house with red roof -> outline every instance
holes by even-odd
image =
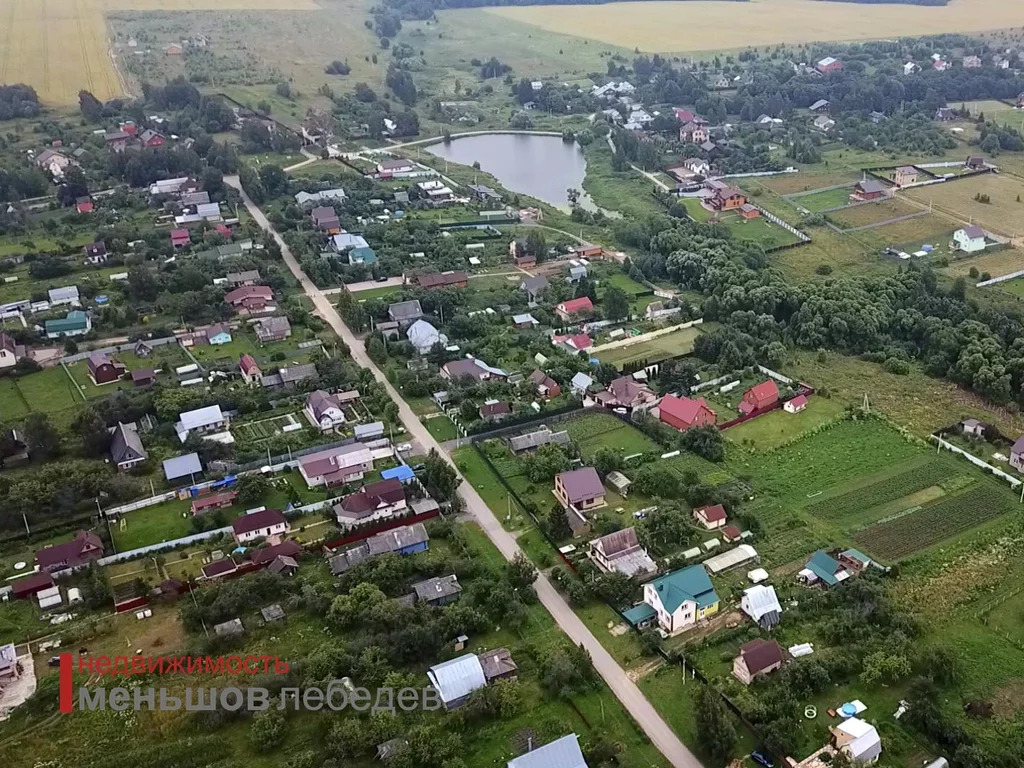
[[[166,142],[165,137],[159,133],[151,129],[146,129],[138,136],[144,148],[153,148],[163,146]]]
[[[286,518],[280,510],[272,509],[265,509],[242,516],[233,521],[232,526],[234,538],[239,543],[245,543],[260,538],[270,538],[284,535],[288,532],[289,526]]]
[[[171,229],[170,236],[172,247],[177,250],[187,247],[191,244],[190,232],[184,228]]]
[[[779,392],[775,380],[769,379],[756,385],[745,392],[739,406],[739,410],[742,415],[746,415],[773,407],[779,401]]]
[[[808,403],[807,395],[801,394],[783,403],[783,408],[787,413],[794,414],[798,413],[804,410]]]
[[[94,203],[89,197],[82,197],[76,203],[76,211],[81,214],[93,213],[94,209]]]
[[[722,504],[716,504],[699,507],[693,510],[693,516],[695,520],[709,530],[714,530],[726,526],[727,514]]]
[[[593,341],[587,334],[582,333],[564,336],[557,335],[552,337],[552,344],[563,349],[572,354],[589,349],[593,346]]]
[[[30,597],[43,590],[53,587],[54,583],[50,573],[45,571],[40,571],[29,576],[15,581],[11,583],[12,591],[12,596],[16,599],[22,599]]]
[[[575,316],[592,314],[594,311],[593,303],[589,297],[582,297],[575,299],[569,300],[556,305],[555,312],[561,319],[570,322]]]
[[[481,420],[488,421],[496,421],[507,417],[512,414],[511,406],[506,402],[493,402],[491,403],[486,403],[479,408],[478,413]]]
[[[203,496],[195,499],[191,504],[191,513],[193,516],[232,506],[238,494],[233,491]]]
[[[60,544],[49,546],[35,552],[35,558],[40,570],[50,572],[80,567],[103,556],[103,543],[97,535],[85,530],[79,530],[71,540]]]
[[[239,366],[242,375],[247,384],[252,385],[259,384],[262,377],[262,371],[256,361],[250,354],[246,353],[241,356]]]
[[[303,552],[302,548],[296,541],[288,539],[274,545],[258,549],[250,555],[252,561],[255,565],[264,566],[270,565],[277,557],[287,557],[294,558]]]
[[[684,430],[694,427],[716,424],[716,415],[703,398],[694,399],[672,395],[666,395],[662,400],[659,407],[659,420],[674,428]]]
[[[232,230],[225,223],[221,222],[214,227],[214,231],[226,239],[230,240],[232,236]]]
[[[539,369],[535,369],[528,378],[534,385],[538,396],[548,399],[557,398],[561,393],[561,387],[555,380]]]
[[[223,578],[233,574],[237,571],[237,566],[232,558],[229,557],[214,561],[202,567],[202,574],[201,578],[208,580]]]

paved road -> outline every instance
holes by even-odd
[[[552,615],[559,626],[575,643],[584,647],[590,655],[597,671],[654,744],[675,768],[702,768],[701,763],[677,737],[620,666],[576,615],[563,597],[544,575],[539,575],[535,585],[540,601]],[[412,437],[427,449],[436,449],[443,457],[447,455],[375,364],[368,358],[363,344],[344,323],[332,303],[307,277],[281,237],[270,225],[263,213],[240,188],[237,175],[223,180],[240,191],[246,208],[257,223],[271,234],[281,249],[284,261],[314,304],[318,313],[333,329],[349,348],[352,358],[360,365],[370,370],[398,406],[401,420]],[[520,550],[513,535],[505,530],[475,489],[468,482],[462,482],[459,491],[468,511],[507,560],[511,560]]]

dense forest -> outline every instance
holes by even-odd
[[[435,11],[456,8],[507,6],[523,6],[543,4],[588,5],[605,4],[617,0],[385,0],[385,6],[399,12],[402,18],[411,19],[428,19],[432,17]],[[745,2],[748,0],[719,0],[723,2]]]
[[[26,117],[36,117],[40,112],[40,104],[38,96],[33,87],[23,84],[15,85],[0,85],[0,121]]]

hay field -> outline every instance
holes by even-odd
[[[1005,175],[986,174],[978,177],[909,190],[904,195],[925,204],[932,204],[936,210],[954,216],[964,223],[973,223],[1006,236],[1016,236],[1024,233],[1024,202],[1017,202],[1024,199],[1024,188],[1019,179]],[[978,193],[989,196],[991,203],[978,202],[974,198]]]
[[[756,0],[741,4],[711,0],[689,0],[682,2],[611,3],[606,5],[505,7],[488,9],[489,13],[549,30],[652,52],[674,52],[734,49],[749,46],[834,40],[859,40],[905,36],[918,36],[949,32],[974,32],[1024,25],[1024,3],[1005,0],[954,0],[944,7],[924,7],[912,5],[872,5],[804,0]]]
[[[312,10],[318,7],[313,0],[0,0],[0,83],[26,83],[35,87],[44,102],[57,105],[75,104],[79,90],[88,89],[101,100],[124,95],[125,87],[114,65],[110,50],[105,16],[109,12],[132,10],[188,11],[207,10]]]

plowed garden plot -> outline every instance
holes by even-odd
[[[1012,508],[1012,502],[1008,496],[990,487],[984,487],[940,500],[909,514],[869,527],[853,535],[854,541],[869,553],[883,560],[896,560],[940,542],[1003,514]]]
[[[888,199],[888,200],[860,205],[829,213],[828,215],[837,226],[847,229],[875,224],[895,218],[922,212],[921,208],[897,199]]]
[[[888,503],[938,484],[950,476],[950,467],[944,462],[933,461],[923,466],[908,470],[870,485],[855,489],[841,495],[816,502],[804,508],[810,513],[828,520],[840,520],[860,511]]]

